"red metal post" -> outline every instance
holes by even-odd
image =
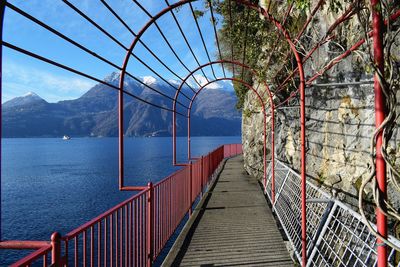
[[[172,136],[173,146],[173,165],[175,166],[177,162],[176,157],[176,133],[176,104],[177,94],[173,103],[174,109],[173,109],[174,111],[172,115],[173,119],[172,126],[172,132],[173,138]]]
[[[191,159],[191,124],[190,109],[188,109],[189,111],[188,110],[187,127],[188,127],[187,130],[188,136],[187,141],[188,157],[188,161],[192,160]]]
[[[153,258],[153,243],[154,235],[153,231],[154,227],[154,208],[153,210],[154,205],[153,198],[154,190],[153,183],[149,181],[148,185],[147,200],[147,223],[146,227],[147,227],[146,231],[147,235],[146,250],[147,254],[146,265],[147,267],[151,267],[152,266]]]
[[[61,266],[61,236],[58,232],[54,232],[51,237],[52,253],[52,258],[51,263],[52,261],[52,266],[56,266],[57,267]]]
[[[192,214],[192,202],[193,198],[192,196],[193,192],[192,186],[193,188],[193,165],[191,161],[190,161],[188,166],[189,170],[189,212],[189,216],[193,215]]]
[[[384,73],[384,61],[383,38],[383,32],[382,7],[379,0],[371,0],[373,35],[374,59],[374,64],[382,76]],[[381,198],[377,200],[383,203],[386,199],[387,182],[386,179],[386,165],[381,153],[382,145],[382,131],[377,135],[376,146],[376,178]],[[385,118],[386,109],[385,106],[385,97],[383,93],[381,84],[380,83],[379,75],[376,71],[374,78],[375,108],[375,122],[376,128],[380,127]],[[378,263],[378,267],[387,267],[387,246],[382,240],[378,238],[377,243]],[[383,212],[377,207],[376,212],[378,233],[385,238],[387,238],[387,218]],[[383,209],[384,205],[382,205]]]
[[[1,183],[2,185],[2,156],[1,158],[2,152],[2,137],[1,139],[2,133],[2,105],[0,105],[0,200],[2,195],[1,193],[2,191]],[[3,39],[3,25],[4,17],[5,5],[6,1],[0,1],[0,40],[2,44]],[[3,59],[2,48],[3,47],[1,43],[0,46],[0,103],[2,103],[2,63]],[[0,202],[0,241],[1,241],[2,234],[1,236],[2,230],[1,223],[2,221],[2,215],[1,217],[2,211],[2,206]]]
[[[306,146],[305,148],[306,140],[306,131],[305,124],[306,120],[305,115],[305,80],[304,71],[303,67],[302,60],[295,46],[291,40],[289,33],[286,30],[279,22],[268,13],[261,9],[261,13],[273,23],[274,23],[278,30],[282,31],[282,33],[285,37],[292,51],[295,56],[297,64],[299,69],[300,83],[299,87],[300,95],[300,115],[301,133],[300,131],[301,139],[301,204],[301,210],[302,214],[301,216],[302,220],[301,224],[302,232],[302,266],[305,267],[307,264],[307,231],[306,200]],[[242,0],[237,1],[242,2]]]
[[[266,133],[267,135],[266,128],[266,113],[264,105],[263,107],[263,127],[263,162],[263,180],[264,190],[266,187],[266,162],[267,158],[266,157]]]
[[[124,131],[123,114],[124,116],[123,108],[124,104],[123,103],[123,91],[122,91],[124,80],[124,73],[121,73],[120,80],[120,88],[118,96],[118,118],[119,140],[119,186],[120,190],[123,188],[124,184]]]
[[[275,109],[276,111],[272,93],[267,83],[264,83],[265,86],[269,96],[270,102],[271,108],[270,106],[271,114],[271,162],[272,166],[271,171],[271,195],[272,205],[274,205],[275,201]],[[266,151],[266,121],[264,121],[264,154]],[[267,169],[266,166],[266,162],[264,162],[264,189],[266,189],[266,173]],[[265,111],[264,113],[264,119],[266,118]],[[266,155],[264,155],[264,160],[266,160]]]
[[[271,170],[271,193],[272,205],[274,205],[275,201],[275,109],[272,100],[271,101],[272,105],[271,110],[271,165],[272,163]],[[266,168],[264,167],[264,176],[266,176]],[[266,184],[265,183],[264,188],[266,188]],[[263,165],[265,166],[266,164]]]
[[[305,114],[305,90],[304,86],[300,86],[300,104],[301,136],[301,195],[302,203],[301,201],[302,221],[302,266],[305,267],[307,264],[307,228],[306,230],[307,225],[306,206],[306,149],[305,145],[306,141],[305,126],[306,121]]]
[[[200,174],[200,180],[201,182],[200,191],[201,189],[200,193],[200,197],[203,197],[203,193],[204,179],[204,172],[203,170],[204,166],[203,161],[204,163],[204,158],[205,157],[201,156],[200,161],[201,162],[200,167],[201,165]]]

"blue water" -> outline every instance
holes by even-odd
[[[133,192],[118,192],[118,138],[75,138],[68,141],[52,138],[27,138],[25,139],[3,139],[2,164],[2,227],[1,231],[3,240],[49,240],[52,232],[57,231],[64,234],[77,227],[129,197]],[[167,136],[157,138],[125,138],[125,163],[126,185],[144,185],[151,181],[157,181],[177,169],[172,166],[172,139]],[[205,154],[220,145],[226,143],[241,143],[241,137],[192,137],[192,156]],[[186,138],[178,138],[178,160],[184,161],[186,157]],[[0,265],[3,266],[15,260],[16,253],[8,254],[0,253]]]

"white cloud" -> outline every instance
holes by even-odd
[[[73,99],[79,97],[89,89],[94,86],[95,82],[87,79],[75,76],[70,76],[52,73],[51,72],[21,65],[10,61],[5,61],[3,71],[3,102],[11,98],[25,94],[29,92],[34,92],[41,96],[46,100],[50,102],[56,102],[60,100]]]
[[[194,79],[195,78],[200,85],[203,86],[209,83],[210,80],[210,82],[213,81],[209,79],[209,82],[203,75],[199,74],[195,74],[194,77],[189,79],[190,80],[190,84],[198,86]],[[222,89],[223,87],[222,85],[217,82],[215,82],[206,86],[205,88],[210,89]]]

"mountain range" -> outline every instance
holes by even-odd
[[[105,84],[99,83],[77,99],[60,101],[56,103],[49,103],[36,94],[32,92],[20,97],[14,98],[2,104],[3,112],[3,137],[57,137],[68,135],[73,137],[84,136],[102,137],[108,136],[113,137],[118,135],[118,92]],[[241,113],[234,108],[237,100],[235,93],[231,89],[231,84],[222,82],[212,84],[201,92],[193,103],[191,117],[191,135],[200,136],[241,135]],[[172,132],[172,113],[149,105],[125,94],[124,99],[124,130],[125,136],[170,136]],[[178,82],[173,80],[161,81],[151,76],[147,76],[136,80],[129,78],[125,78],[124,89],[128,92],[153,103],[166,108],[172,108],[172,100],[166,98],[153,90],[157,90],[168,96],[173,98],[176,92],[173,87],[178,87]],[[177,115],[177,135],[187,135],[187,122],[185,117]],[[179,111],[186,116],[187,112],[183,105],[188,106],[189,100],[182,94],[179,98],[181,105],[177,105]],[[118,85],[119,81],[119,73],[113,73],[103,80],[109,84]],[[194,78],[182,90],[183,94],[191,98],[194,94],[190,87],[194,88]],[[205,83],[204,77],[197,77],[201,84]]]

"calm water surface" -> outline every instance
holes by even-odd
[[[118,140],[114,138],[75,138],[68,141],[52,138],[28,138],[24,139],[3,139],[2,164],[2,240],[16,239],[27,240],[49,240],[52,232],[57,231],[63,235],[132,195],[132,192],[118,192]],[[171,164],[172,160],[172,139],[168,137],[158,138],[125,138],[125,169],[127,185],[143,185],[151,181],[157,181],[176,170]],[[220,145],[226,143],[241,143],[241,137],[192,137],[192,155],[200,155],[205,154]],[[186,160],[186,138],[178,138],[178,160]],[[16,255],[0,253],[0,265],[3,266],[15,260]]]

